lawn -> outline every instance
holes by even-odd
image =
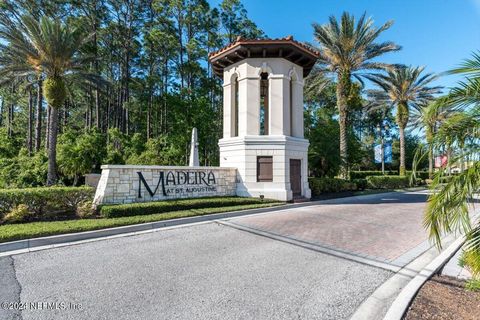
[[[130,216],[125,217],[111,218],[84,219],[60,221],[42,222],[37,222],[18,224],[8,224],[0,226],[0,242],[5,242],[47,236],[79,232],[144,223],[160,221],[171,219],[198,216],[218,213],[276,206],[283,204],[283,202],[265,202],[267,203],[242,204],[231,206],[173,211],[154,214]]]

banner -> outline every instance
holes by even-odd
[[[384,163],[391,163],[392,161],[392,144],[388,142],[384,144]],[[375,163],[381,163],[382,155],[381,144],[376,144],[374,147],[374,159]]]
[[[441,155],[436,157],[435,158],[435,168],[439,168],[446,167],[447,163],[448,163],[448,159],[447,155]]]
[[[384,146],[384,162],[387,163],[392,163],[393,158],[392,153],[392,144],[390,143],[385,143]]]

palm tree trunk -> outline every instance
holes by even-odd
[[[348,157],[347,134],[347,94],[349,87],[349,74],[338,74],[338,81],[336,91],[337,105],[339,113],[339,120],[340,142],[340,169],[339,176],[344,179],[348,179]]]
[[[48,166],[47,181],[47,185],[50,186],[56,184],[57,180],[56,152],[58,129],[58,109],[56,108],[50,107],[49,135],[48,138],[49,143],[48,154]]]
[[[28,124],[27,141],[28,153],[30,156],[33,150],[33,102],[32,89],[30,88],[28,92]]]
[[[42,80],[39,80],[38,84],[37,99],[36,115],[35,134],[35,150],[36,152],[40,151],[41,146],[41,142],[42,120],[42,105],[43,101],[42,84]]]
[[[406,176],[405,159],[405,129],[408,123],[409,119],[409,111],[407,102],[402,101],[398,103],[397,110],[396,121],[399,128],[400,148],[400,161],[399,176]]]
[[[405,127],[403,126],[399,126],[400,149],[400,162],[399,175],[401,176],[405,176],[406,172],[405,167]]]
[[[8,137],[12,137],[13,133],[13,129],[14,113],[14,105],[13,103],[9,105],[8,110]]]
[[[51,115],[51,111],[52,107],[49,105],[47,105],[46,123],[47,125],[46,124],[45,142],[45,149],[48,150],[49,150],[49,139],[50,135],[49,133],[50,129]]]

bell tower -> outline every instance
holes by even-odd
[[[260,39],[250,40],[239,38],[233,43],[208,56],[216,75],[223,78],[223,137],[219,142],[221,167],[237,167],[237,195],[269,198],[287,201],[297,198],[310,198],[311,194],[308,182],[308,140],[304,139],[303,98],[303,79],[308,75],[319,56],[318,52],[294,40],[291,36],[281,39]]]

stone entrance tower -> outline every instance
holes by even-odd
[[[310,72],[318,57],[318,52],[296,41],[291,36],[283,39],[272,39],[250,40],[239,38],[233,43],[208,56],[216,75],[223,78],[223,137],[219,142],[221,167],[234,167],[238,168],[237,183],[237,195],[269,198],[287,201],[296,198],[310,198],[311,192],[308,183],[308,162],[307,154],[309,142],[304,137],[303,102],[303,79]]]

